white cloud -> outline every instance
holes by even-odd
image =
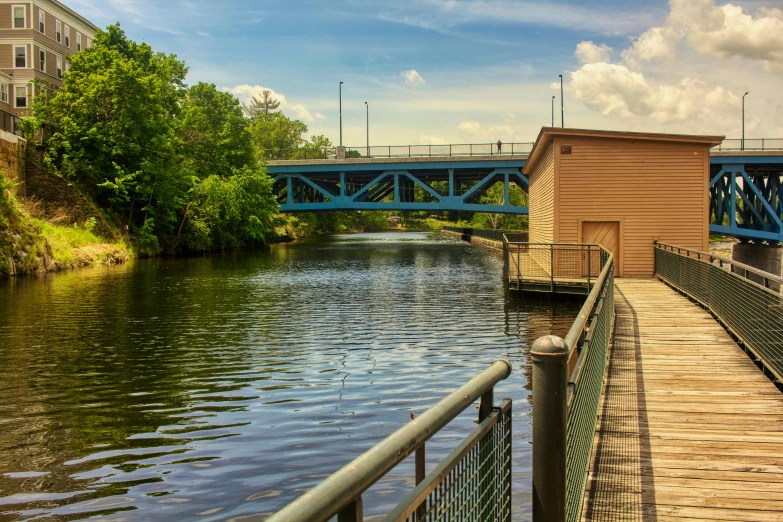
[[[738,57],[762,62],[767,70],[778,70],[783,68],[783,11],[776,8],[761,8],[754,14],[747,13],[741,6],[730,4],[719,6],[715,4],[715,0],[669,0],[670,10],[665,26],[651,28],[638,38],[631,49],[624,53],[624,58],[631,64],[663,58],[673,59],[678,45],[684,40],[690,48],[701,54],[714,56],[723,59]]]
[[[462,121],[457,127],[457,131],[460,136],[469,139],[476,139],[480,135],[481,131],[481,124],[477,121]]]
[[[516,114],[512,113],[505,113],[502,117],[503,121],[507,123],[511,123],[516,122],[517,118]]]
[[[326,116],[320,113],[315,113],[314,115],[317,120],[326,120],[327,118]]]
[[[623,120],[642,120],[649,119],[660,124],[707,122],[718,127],[729,125],[728,118],[735,119],[735,115],[726,110],[738,106],[740,98],[720,87],[713,87],[698,79],[686,78],[675,84],[652,83],[641,73],[632,71],[623,65],[602,63],[585,65],[579,70],[573,73],[571,86],[576,96],[584,102],[587,107],[596,112]]]
[[[405,79],[405,85],[415,86],[413,87],[424,85],[426,82],[421,76],[415,69],[411,69],[400,73]]]
[[[592,63],[609,62],[611,53],[613,49],[606,44],[598,45],[595,44],[591,41],[583,41],[577,45],[575,55],[581,63],[586,64]]]
[[[439,136],[429,135],[421,133],[419,137],[420,144],[431,145],[443,145],[451,143],[450,141],[443,138]]]

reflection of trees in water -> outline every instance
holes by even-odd
[[[547,295],[516,295],[509,291],[505,303],[505,309],[507,334],[516,335],[522,340],[525,357],[529,358],[530,348],[536,339],[546,335],[554,335],[564,338],[570,329],[583,303],[583,298],[577,297],[573,299],[559,297],[555,298]],[[525,375],[525,387],[528,391],[532,391],[532,364],[525,364],[522,369]]]

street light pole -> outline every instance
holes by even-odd
[[[564,94],[563,85],[563,74],[559,75],[560,80],[561,94],[561,127],[564,128],[564,105],[563,92]]]
[[[743,95],[742,100],[742,131],[741,150],[744,151],[745,149],[745,98],[749,93],[747,92]]]
[[[365,101],[367,118],[366,129],[367,136],[366,140],[367,146],[367,152],[366,154],[368,158],[370,156],[369,143],[369,106],[367,101]]]
[[[342,148],[343,144],[342,120],[342,86],[344,82],[340,81],[339,84],[339,113],[340,135],[340,145]]]
[[[551,126],[554,127],[554,105],[556,97],[556,96],[553,95],[552,97],[551,104],[552,105],[551,112],[552,110],[551,119]]]

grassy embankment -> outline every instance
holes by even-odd
[[[78,224],[67,226],[31,216],[17,198],[8,191],[14,186],[0,174],[0,276],[59,270],[97,264],[125,262],[130,256],[132,251],[124,241],[108,241],[96,235],[92,230],[95,226],[94,220],[88,220],[80,226]]]

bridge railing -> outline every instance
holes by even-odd
[[[562,521],[575,522],[580,520],[584,493],[593,447],[593,440],[614,319],[614,258],[610,252],[597,245],[589,245],[599,253],[602,264],[594,285],[565,339],[549,336],[538,339],[531,347],[533,400],[533,521]]]
[[[726,139],[719,145],[711,150],[724,151],[783,151],[783,138],[761,138],[757,139]]]
[[[779,383],[783,383],[783,278],[734,261],[730,259],[708,253],[662,243],[655,243],[655,272],[657,277],[709,310],[771,376]]]
[[[324,522],[337,514],[339,522],[363,520],[362,494],[410,454],[416,452],[416,486],[397,507],[385,517],[386,521],[459,520],[511,521],[511,399],[504,399],[498,406],[494,406],[494,385],[510,376],[511,366],[507,361],[497,361],[487,369],[375,446],[329,477],[269,519],[268,522]],[[424,443],[455,418],[480,397],[478,425],[429,475],[424,473]]]
[[[528,232],[521,230],[497,229],[486,229],[467,227],[445,226],[441,229],[447,231],[465,236],[473,236],[503,243],[507,237],[513,237],[515,241],[527,240]]]
[[[461,144],[426,145],[394,145],[351,147],[346,147],[346,158],[409,158],[463,156],[495,156],[528,155],[531,151],[534,143],[515,143],[502,143],[500,147],[495,143]],[[313,148],[305,147],[292,149],[268,149],[264,151],[264,157],[271,160],[322,159],[336,159],[337,147],[319,148]]]

